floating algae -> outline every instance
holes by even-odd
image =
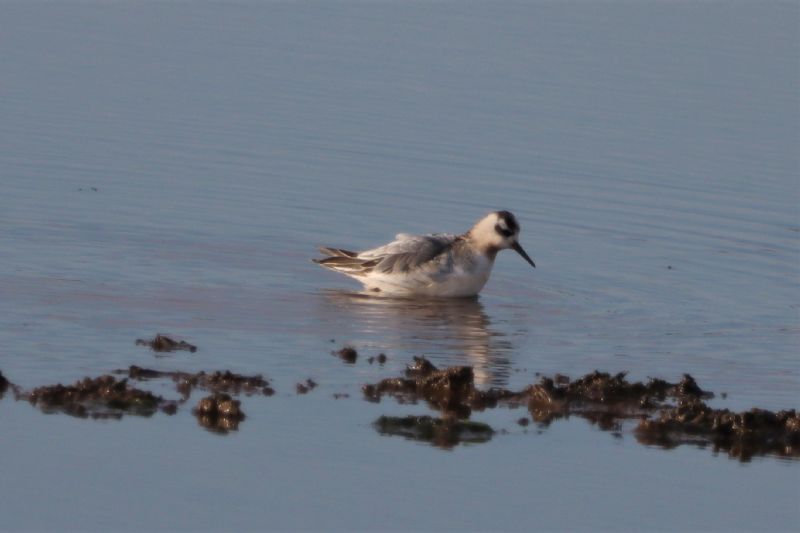
[[[2,372],[0,370],[0,399],[2,399],[5,393],[9,386],[9,382],[8,381],[4,376]]]
[[[752,456],[768,454],[795,458],[800,457],[800,415],[794,410],[775,412],[755,409],[741,413],[712,409],[704,401],[714,395],[700,388],[692,376],[685,374],[679,382],[671,383],[661,379],[650,379],[647,383],[627,381],[625,373],[612,374],[596,371],[572,381],[566,376],[542,377],[539,383],[531,385],[520,391],[501,389],[477,390],[475,386],[471,367],[452,367],[440,370],[424,358],[414,358],[414,362],[406,368],[405,377],[389,378],[361,388],[367,401],[377,402],[387,394],[403,404],[422,401],[443,414],[443,421],[464,420],[473,412],[500,406],[515,407],[526,404],[532,421],[540,427],[546,427],[555,420],[577,416],[619,436],[627,420],[640,420],[634,434],[640,443],[670,448],[683,444],[693,444],[703,447],[712,446],[715,451],[725,451],[732,457],[747,462]],[[380,428],[388,427],[397,431],[379,430],[383,434],[414,435],[431,435],[435,426],[427,422],[418,424],[411,419],[393,425],[379,424]],[[521,418],[516,422],[523,428],[530,423],[527,418]]]
[[[350,364],[354,364],[357,360],[358,356],[356,349],[351,346],[346,346],[341,349],[337,351],[332,352],[332,354],[338,357],[346,363]]]
[[[639,421],[633,432],[640,443],[669,449],[684,444],[707,447],[745,462],[756,455],[773,455],[800,459],[800,414],[793,410],[775,412],[757,409],[737,413],[724,409],[712,409],[704,401],[714,395],[702,389],[689,374],[676,383],[651,378],[645,383],[627,380],[625,373],[612,374],[596,371],[574,380],[561,374],[540,378],[539,382],[517,391],[500,388],[481,390],[475,387],[473,369],[469,366],[456,366],[440,369],[423,357],[415,357],[402,376],[386,379],[362,387],[364,398],[375,403],[387,395],[402,403],[425,402],[441,416],[381,417],[372,424],[380,434],[399,436],[449,449],[461,443],[480,443],[489,441],[496,433],[491,427],[468,419],[473,412],[500,407],[515,408],[526,406],[530,417],[519,417],[515,423],[525,431],[531,423],[543,429],[556,420],[576,416],[620,437],[630,421]],[[241,394],[269,396],[276,392],[261,374],[246,376],[229,371],[199,372],[167,371],[131,366],[110,375],[84,378],[71,385],[60,384],[38,387],[27,393],[12,383],[0,372],[0,398],[11,388],[17,400],[26,400],[46,413],[63,413],[80,418],[119,419],[125,415],[150,416],[158,412],[174,414],[196,388],[211,392],[192,409],[201,426],[216,433],[224,434],[237,429],[245,416],[239,401],[233,397]],[[146,382],[153,380],[171,380],[181,399],[171,400],[132,386],[130,382]],[[318,385],[312,379],[296,384],[296,394],[305,394]],[[333,399],[346,398],[347,393],[334,393]]]
[[[113,371],[118,374],[126,374],[130,379],[139,380],[147,380],[165,378],[170,378],[176,385],[176,390],[186,398],[190,395],[193,389],[197,388],[214,392],[225,392],[238,395],[243,393],[247,395],[262,394],[269,397],[275,392],[268,381],[260,374],[249,376],[234,373],[228,370],[222,371],[189,373],[180,371],[161,371],[132,365],[127,369]]]
[[[388,358],[387,357],[384,353],[381,353],[377,356],[370,356],[367,360],[369,364],[374,364],[372,363],[376,362],[380,365],[381,365],[385,364]]]
[[[406,369],[406,377],[390,378],[385,379],[376,384],[366,385],[362,388],[365,398],[370,401],[378,402],[383,395],[390,395],[402,402],[414,402],[425,399],[432,408],[443,412],[447,416],[464,419],[471,415],[471,400],[475,391],[473,369],[468,366],[460,366],[439,370],[425,358],[415,358],[413,364]]]
[[[155,352],[170,352],[180,350],[185,350],[193,353],[197,351],[197,347],[183,340],[177,341],[163,334],[158,334],[152,339],[137,339],[136,344],[150,347]]]
[[[225,434],[231,431],[238,430],[239,423],[245,418],[245,414],[241,410],[239,401],[233,399],[230,395],[223,393],[215,393],[201,399],[193,411],[193,413],[197,418],[200,425],[206,429],[215,433]]]
[[[724,409],[713,409],[701,402],[687,402],[672,408],[662,410],[654,419],[642,419],[634,432],[638,441],[644,444],[660,446],[668,449],[683,444],[711,445],[715,452],[726,451],[730,457],[737,458],[744,462],[749,461],[753,456],[770,454],[791,457],[800,457],[800,414],[793,410],[774,412],[754,408],[748,411],[737,413]]]
[[[174,413],[176,409],[176,402],[167,400],[150,392],[129,386],[127,379],[118,380],[109,374],[94,378],[85,378],[72,385],[59,384],[39,387],[28,393],[21,392],[20,396],[47,413],[61,412],[73,416],[83,418],[120,418],[126,414],[141,416],[150,416],[160,410],[168,414]]]
[[[298,395],[305,394],[309,392],[314,389],[318,385],[315,381],[309,378],[303,383],[297,383],[295,387],[296,392]]]
[[[223,434],[236,429],[245,416],[239,401],[232,398],[231,394],[261,395],[270,396],[275,392],[261,375],[245,376],[226,371],[192,373],[177,371],[162,371],[132,366],[125,370],[116,370],[115,374],[125,374],[125,378],[119,379],[112,375],[105,375],[94,378],[87,377],[69,386],[60,384],[38,387],[27,393],[15,387],[15,397],[28,401],[47,413],[62,413],[81,418],[106,419],[121,419],[124,415],[151,416],[159,411],[170,415],[176,413],[179,406],[188,400],[195,388],[211,391],[211,395],[201,399],[193,411],[199,424],[213,432]],[[146,381],[167,378],[173,381],[176,390],[183,397],[178,400],[168,400],[151,392],[130,386],[129,381]],[[9,384],[0,372],[0,393]]]

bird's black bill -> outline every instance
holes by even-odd
[[[535,268],[535,264],[533,260],[531,259],[518,242],[516,242],[512,245],[512,249],[513,249],[525,259],[531,266]]]

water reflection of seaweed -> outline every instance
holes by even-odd
[[[442,363],[468,365],[473,366],[477,385],[506,385],[510,371],[510,354],[513,346],[503,333],[493,328],[482,304],[478,298],[409,299],[377,297],[369,294],[338,291],[325,291],[323,301],[326,307],[325,313],[352,329],[352,334],[368,336],[380,344],[380,349],[389,352],[400,350],[419,351],[434,360]]]

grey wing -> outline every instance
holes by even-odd
[[[386,273],[405,273],[420,267],[451,249],[453,245],[460,237],[447,234],[436,234],[420,236],[414,236],[400,233],[393,242],[381,247],[359,253],[359,258],[373,261],[377,260],[373,267],[375,271]]]

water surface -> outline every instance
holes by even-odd
[[[597,369],[675,380],[688,371],[707,389],[728,394],[713,405],[732,408],[796,408],[800,384],[800,252],[798,6],[788,3],[573,3],[370,4],[356,3],[4,3],[0,20],[0,285],[1,371],[23,388],[73,380],[129,366],[263,373],[275,381],[276,397],[242,399],[248,417],[237,432],[224,436],[204,432],[189,413],[97,422],[44,414],[7,397],[0,403],[6,436],[0,442],[3,528],[12,530],[329,529],[792,529],[798,521],[798,464],[767,457],[744,464],[691,446],[667,451],[640,445],[628,432],[618,438],[576,419],[540,431],[515,425],[522,411],[494,410],[474,417],[510,434],[448,451],[376,434],[370,423],[382,414],[425,414],[426,407],[362,402],[360,385],[399,373],[413,355],[425,354],[438,365],[473,364],[481,386],[522,387],[541,373],[581,374]],[[492,278],[478,300],[419,303],[360,297],[354,282],[311,264],[317,245],[369,248],[401,232],[463,232],[486,211],[512,209],[522,225],[522,243],[538,264],[535,271],[513,253],[500,254]],[[133,341],[156,332],[173,333],[199,346],[199,351],[157,358]],[[358,364],[349,367],[329,353],[349,342],[363,354]],[[321,385],[306,396],[295,396],[293,384],[311,377]],[[383,367],[363,360],[382,351],[390,357]]]

